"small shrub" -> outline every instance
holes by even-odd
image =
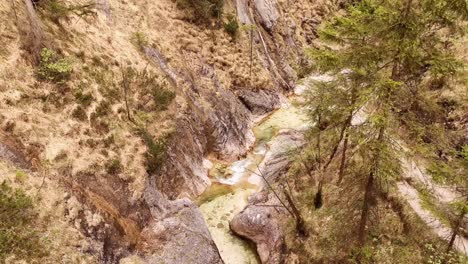
[[[146,130],[142,128],[138,129],[138,133],[144,142],[147,147],[147,151],[145,155],[146,157],[146,166],[148,174],[153,174],[159,172],[166,158],[166,143],[164,139],[154,140],[152,135]]]
[[[105,116],[111,113],[112,111],[111,107],[109,102],[105,100],[102,100],[98,106],[97,106],[95,111],[96,117],[100,117]]]
[[[107,173],[111,174],[112,175],[116,175],[122,172],[123,168],[121,163],[119,159],[113,159],[109,161],[108,161],[105,166]]]
[[[22,184],[25,183],[26,179],[27,179],[27,175],[24,171],[18,170],[17,172],[16,170],[15,177],[15,181]]]
[[[78,101],[83,107],[87,107],[91,105],[92,101],[94,100],[93,96],[89,93],[83,93],[82,91],[78,91],[78,92],[74,94],[75,97]]]
[[[40,80],[47,81],[51,81],[57,83],[62,83],[68,80],[72,72],[72,66],[71,61],[67,59],[60,56],[53,50],[47,48],[43,48],[40,54],[40,61],[39,68],[37,71],[37,75]]]
[[[87,114],[83,107],[79,105],[73,110],[72,115],[72,117],[77,119],[83,121],[87,119]]]
[[[230,14],[227,18],[228,19],[227,23],[223,23],[225,24],[223,25],[226,32],[234,39],[236,38],[238,30],[239,30],[239,24],[236,17],[234,15]]]
[[[135,32],[132,39],[133,44],[139,49],[141,50],[142,49],[146,46],[148,46],[148,39],[146,35],[142,32]]]
[[[33,227],[34,221],[36,214],[33,207],[32,199],[19,189],[14,189],[4,182],[0,184],[0,263],[3,263],[9,255],[14,255],[18,258],[25,260],[30,263],[28,260],[45,256],[47,253],[38,233]]]
[[[153,88],[152,93],[153,98],[156,106],[156,110],[158,111],[162,111],[167,110],[167,109],[169,105],[175,97],[177,95],[173,91],[157,86]]]
[[[214,17],[217,18],[221,17],[223,10],[224,4],[224,0],[176,0],[177,6],[182,9],[190,10],[192,20],[201,23],[208,23],[210,19]]]

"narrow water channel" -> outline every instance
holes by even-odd
[[[262,185],[262,180],[255,172],[269,150],[269,143],[281,129],[302,129],[306,123],[304,113],[297,107],[292,104],[288,103],[265,118],[254,128],[254,133],[256,137],[256,145],[248,154],[244,159],[229,163],[212,160],[214,165],[210,171],[210,177],[212,181],[212,185],[199,197],[198,201],[201,210],[214,241],[218,248],[223,261],[227,264],[255,264],[260,263],[254,246],[242,239],[232,233],[229,227],[229,223],[235,215],[244,209],[247,205],[247,200],[250,195],[260,190]]]

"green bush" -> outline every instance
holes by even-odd
[[[23,184],[25,183],[28,177],[26,173],[24,171],[18,170],[17,172],[16,170],[15,177],[15,182],[17,182]]]
[[[40,54],[40,62],[39,67],[37,71],[37,75],[40,80],[47,81],[51,81],[57,83],[62,83],[68,80],[72,72],[72,65],[70,60],[62,57],[58,55],[55,51],[47,48],[43,48]]]
[[[152,135],[146,130],[141,127],[138,131],[140,136],[143,140],[147,147],[147,151],[145,155],[146,157],[146,164],[147,172],[150,174],[158,173],[162,166],[166,158],[166,144],[165,139],[160,139],[154,140]]]
[[[223,25],[226,32],[234,39],[236,38],[239,27],[239,24],[236,17],[233,15],[231,14],[227,16],[228,21]]]
[[[133,34],[132,41],[133,43],[138,49],[142,50],[144,47],[149,45],[148,39],[145,33],[141,32],[136,32]]]
[[[453,178],[454,172],[452,168],[445,163],[441,161],[436,161],[432,163],[431,163],[429,167],[428,166],[427,171],[431,176],[434,181],[440,184],[445,184]]]
[[[81,91],[79,91],[74,94],[75,97],[78,101],[83,107],[87,107],[91,105],[92,101],[94,100],[93,96],[89,93],[84,93]]]
[[[37,231],[33,229],[34,219],[37,217],[33,207],[32,199],[25,194],[21,189],[14,189],[4,182],[0,184],[0,263],[4,262],[6,257],[10,255],[14,255],[18,258],[25,260],[29,260],[47,255],[45,248]]]
[[[192,19],[197,22],[202,23],[208,23],[211,18],[217,18],[221,17],[223,10],[224,4],[224,0],[176,0],[177,6],[180,8],[190,11]]]
[[[155,86],[152,91],[152,95],[155,103],[156,105],[156,111],[162,111],[167,110],[167,109],[169,105],[175,97],[176,96],[175,92],[172,91],[158,86]]]

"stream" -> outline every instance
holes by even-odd
[[[295,104],[287,102],[280,108],[274,111],[257,124],[253,129],[256,139],[256,144],[246,157],[240,160],[230,163],[217,160],[212,160],[213,166],[209,174],[212,184],[198,199],[198,204],[208,226],[208,228],[223,260],[227,264],[258,264],[260,261],[256,252],[255,245],[233,234],[229,227],[229,223],[235,215],[242,211],[248,204],[247,200],[250,195],[261,190],[262,186],[262,178],[255,173],[258,171],[258,166],[262,161],[269,150],[269,144],[275,137],[278,132],[283,129],[293,129],[297,130],[304,129],[306,122],[305,114]]]

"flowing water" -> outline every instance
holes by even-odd
[[[212,184],[198,199],[201,211],[204,217],[214,241],[218,248],[223,261],[227,264],[255,264],[260,263],[254,246],[245,240],[233,234],[228,226],[233,217],[246,207],[248,197],[261,189],[262,179],[255,172],[269,149],[268,143],[272,140],[279,130],[284,129],[303,129],[306,123],[304,114],[299,108],[291,104],[285,104],[283,107],[275,111],[258,124],[254,129],[254,133],[257,139],[255,147],[248,154],[245,158],[229,164],[224,163],[221,161],[215,161],[210,173]]]

